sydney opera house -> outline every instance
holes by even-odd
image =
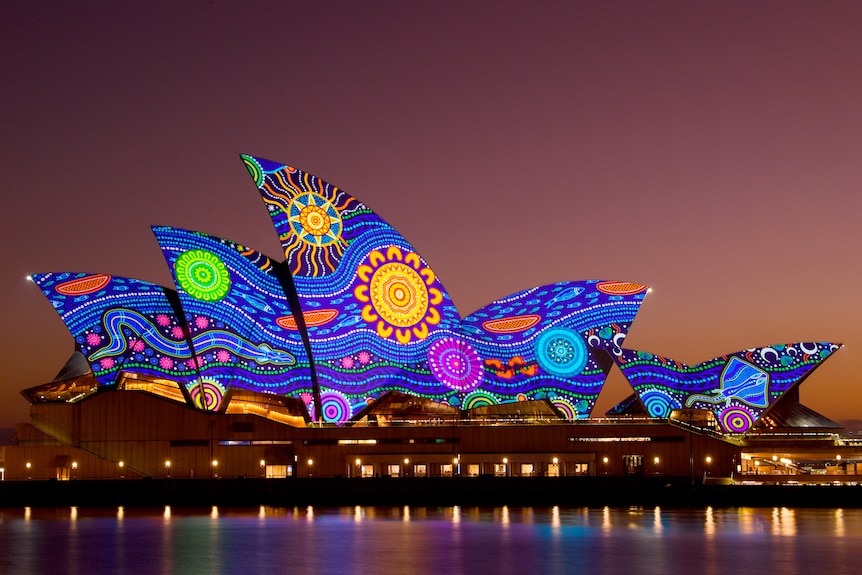
[[[799,385],[841,346],[830,342],[793,342],[750,348],[693,365],[625,347],[625,338],[649,289],[645,284],[604,280],[572,281],[536,287],[512,294],[462,318],[435,272],[403,236],[356,198],[302,170],[251,156],[242,156],[280,239],[285,258],[273,259],[247,246],[200,232],[167,227],[152,227],[176,285],[170,288],[140,280],[97,273],[57,272],[31,276],[70,331],[76,350],[53,381],[21,391],[31,406],[31,422],[17,425],[14,445],[2,448],[0,467],[6,480],[192,477],[269,477],[666,475],[733,478],[738,481],[855,481],[862,451],[841,436],[841,426],[799,403]],[[592,411],[610,370],[620,369],[634,393],[599,418]]]

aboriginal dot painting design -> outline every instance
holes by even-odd
[[[647,285],[608,281],[566,282],[523,291],[491,304],[463,319],[433,270],[398,232],[363,204],[340,189],[298,169],[264,159],[241,156],[261,194],[285,250],[286,262],[292,271],[304,318],[320,318],[315,324],[306,321],[315,368],[322,386],[342,393],[349,403],[351,416],[388,390],[395,390],[466,408],[482,389],[484,401],[495,403],[540,399],[556,401],[572,419],[589,415],[612,362],[597,363],[590,349],[604,355],[604,347],[589,344],[587,337],[622,340],[646,293]],[[317,218],[311,226],[301,215],[311,205]]]
[[[839,343],[801,342],[750,349],[719,357],[694,366],[689,366],[673,360],[645,352],[623,349],[613,355],[622,372],[635,390],[650,415],[657,418],[667,418],[673,409],[688,408],[712,410],[722,430],[728,433],[744,433],[784,394],[839,348]]]
[[[442,337],[429,346],[428,359],[429,366],[436,379],[448,387],[461,392],[471,391],[480,385],[484,377],[484,370],[481,358],[470,343],[462,339],[450,337]]]
[[[675,407],[712,409],[725,432],[744,432],[784,393],[839,347],[832,343],[798,343],[751,349],[691,367],[649,354],[623,349],[624,340],[648,289],[640,283],[595,280],[556,283],[528,289],[498,300],[463,318],[434,271],[404,237],[357,199],[306,172],[264,159],[241,156],[267,208],[287,259],[282,263],[242,245],[204,234],[164,227],[153,228],[174,278],[177,292],[140,281],[99,274],[41,274],[34,279],[66,323],[101,384],[112,384],[121,368],[178,380],[201,409],[220,410],[227,390],[233,387],[297,396],[313,409],[311,370],[313,365],[322,393],[321,417],[330,422],[342,423],[388,391],[395,390],[466,409],[507,402],[548,399],[569,419],[589,417],[614,358],[652,416],[665,417]],[[279,279],[285,266],[292,274],[295,291],[288,294]],[[299,301],[299,309],[291,309],[290,301]]]
[[[189,328],[196,362],[202,378],[223,390],[231,387],[285,394],[293,394],[310,386],[310,372],[309,361],[284,291],[273,271],[271,260],[253,249],[206,234],[167,227],[154,227],[153,231],[176,281],[179,297]],[[208,401],[199,404],[208,408],[220,406],[212,399],[222,397],[212,388],[207,394]],[[194,265],[205,267],[206,271],[198,273]],[[191,276],[200,278],[192,281],[187,278]]]
[[[338,266],[351,240],[368,226],[376,224],[378,219],[363,204],[341,190],[309,174],[285,165],[242,154],[241,159],[257,185],[279,237],[290,272],[296,276],[325,276],[333,273]]]
[[[551,284],[522,291],[497,301],[473,313],[462,321],[462,334],[482,358],[485,372],[481,388],[491,393],[500,402],[543,399],[549,400],[569,419],[586,418],[591,413],[612,362],[604,361],[606,350],[621,344],[646,294],[647,285],[627,283],[625,293],[611,292],[606,286],[619,286],[621,282],[591,280]]]
[[[196,371],[189,363],[191,355],[182,327],[168,298],[168,289],[145,281],[103,274],[69,273],[48,273],[31,276],[51,303],[75,339],[76,345],[86,358],[98,382],[103,385],[114,384],[120,370],[132,371],[152,376],[165,377],[181,382],[187,382],[196,378]]]
[[[175,276],[178,284],[187,293],[197,299],[205,301],[217,301],[223,298],[230,288],[230,280],[226,266],[219,257],[211,252],[199,249],[192,249],[184,252],[179,255],[174,265]]]
[[[321,399],[322,417],[323,421],[331,423],[341,423],[347,421],[351,416],[351,404],[349,399],[343,394],[337,391],[324,388],[321,392]],[[312,419],[312,420],[318,420],[313,402],[310,394],[306,394],[304,398],[306,407]]]
[[[225,387],[216,380],[206,377],[202,377],[199,381],[187,384],[186,388],[189,395],[194,406],[201,410],[210,411],[217,411],[221,408],[226,391]]]
[[[384,339],[391,338],[402,344],[407,344],[413,339],[426,340],[431,329],[440,323],[441,316],[437,307],[443,300],[442,286],[436,285],[434,272],[422,262],[417,254],[409,252],[405,255],[398,246],[390,246],[385,253],[375,249],[370,253],[366,263],[361,264],[356,272],[360,282],[354,290],[354,298],[363,304],[362,317],[367,323],[376,325],[377,334]]]

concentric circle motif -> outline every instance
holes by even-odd
[[[348,399],[340,393],[336,392],[329,392],[321,394],[321,400],[322,414],[325,421],[335,423],[339,423],[347,421],[351,415],[351,408]]]
[[[180,287],[194,298],[205,301],[219,301],[228,293],[231,284],[228,270],[223,261],[217,256],[211,252],[199,249],[183,252],[177,259],[174,265],[175,274]]]
[[[748,430],[754,424],[754,417],[749,411],[741,407],[734,406],[729,407],[722,411],[719,417],[720,424],[726,432],[735,433],[742,433]]]
[[[457,338],[445,337],[434,342],[429,348],[427,356],[430,369],[438,381],[451,388],[460,391],[471,391],[480,385],[484,376],[484,372],[481,359],[473,347],[467,342]]]
[[[543,370],[551,374],[563,377],[569,377],[580,373],[587,364],[588,352],[585,342],[579,334],[571,330],[563,328],[551,328],[542,333],[539,337],[536,344],[536,355],[538,363]]]
[[[574,421],[578,416],[578,412],[573,403],[567,399],[558,397],[551,400],[551,402],[561,413],[567,420]]]
[[[415,325],[424,317],[428,307],[428,292],[424,282],[417,272],[411,267],[401,263],[393,262],[384,265],[377,269],[371,280],[369,293],[372,304],[377,312],[387,323],[399,327],[407,327]]]
[[[645,391],[641,396],[641,400],[650,416],[656,418],[665,418],[669,417],[671,411],[674,407],[675,402],[672,397],[664,392],[656,390]]]
[[[316,247],[326,246],[339,240],[343,226],[341,216],[335,207],[324,196],[311,192],[307,192],[298,195],[292,200],[288,208],[288,220],[294,233],[303,241]]]
[[[393,338],[402,344],[407,344],[414,338],[421,340],[429,336],[431,326],[437,325],[441,319],[440,313],[436,308],[444,299],[443,293],[437,284],[434,272],[423,263],[417,254],[410,252],[404,253],[399,247],[392,245],[385,250],[372,250],[364,263],[358,266],[356,275],[360,283],[354,288],[354,298],[365,304],[361,313],[362,319],[372,325],[376,324],[377,335],[385,339]]]
[[[189,383],[187,388],[191,399],[194,405],[199,409],[207,411],[218,411],[224,396],[225,388],[216,381],[208,378],[204,378],[199,382]]]
[[[498,403],[498,402],[495,396],[487,392],[476,390],[467,395],[464,399],[463,404],[463,408],[467,410],[485,406],[494,405]]]

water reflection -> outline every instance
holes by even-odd
[[[705,533],[710,540],[715,534],[716,530],[715,521],[713,515],[713,508],[710,506],[708,506],[705,511],[705,522],[704,520]]]
[[[247,509],[219,507],[200,509],[167,506],[153,509],[29,508],[0,510],[0,573],[9,574],[57,571],[95,574],[125,571],[145,574],[239,572],[271,570],[290,564],[291,571],[338,574],[368,570],[380,575],[403,572],[462,574],[490,571],[515,574],[524,572],[569,573],[578,565],[589,566],[591,573],[612,574],[625,572],[690,573],[695,566],[702,575],[717,575],[756,567],[782,573],[841,572],[862,561],[862,510],[814,510],[783,508],[731,508],[680,509],[668,508],[464,507],[437,508],[413,507],[278,508],[261,506]]]
[[[772,531],[774,535],[791,536],[796,535],[795,511],[787,508],[773,508],[772,513]]]

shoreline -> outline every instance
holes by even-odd
[[[862,485],[691,485],[690,478],[668,477],[548,477],[352,478],[247,478],[110,480],[36,481],[0,481],[0,507],[102,507],[217,506],[240,507],[264,505],[274,507],[315,506],[333,507],[344,506],[474,506],[649,507],[777,507],[862,508]]]

